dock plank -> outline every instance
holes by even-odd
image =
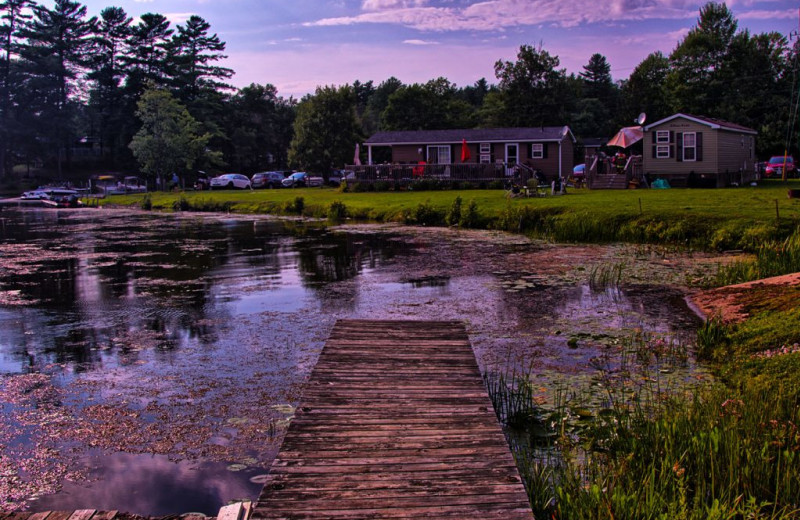
[[[335,518],[345,520],[368,518],[484,519],[533,520],[526,493],[487,394],[463,323],[450,321],[431,322],[342,320],[335,324],[312,375],[303,398],[257,502],[253,506],[251,518],[258,520]]]

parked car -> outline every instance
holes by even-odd
[[[279,171],[269,171],[267,172],[262,172],[254,174],[251,179],[253,189],[262,188],[280,188],[284,179],[283,173]]]
[[[311,187],[322,186],[323,182],[322,177],[313,177],[305,172],[295,172],[281,182],[284,187]]]
[[[235,173],[227,173],[211,179],[210,184],[210,189],[232,189],[236,188],[241,189],[251,189],[252,187],[250,179],[244,175]]]
[[[786,165],[787,177],[794,175],[796,168],[792,156],[787,156],[784,160],[784,156],[775,156],[770,158],[767,162],[764,173],[765,177],[770,177],[774,176],[778,177],[782,177],[783,173],[784,161]]]

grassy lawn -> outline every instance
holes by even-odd
[[[765,181],[760,186],[725,189],[603,190],[571,189],[567,195],[532,198],[508,198],[504,190],[470,190],[378,192],[344,192],[331,188],[309,188],[273,190],[151,193],[145,203],[142,195],[111,197],[99,203],[142,207],[148,204],[155,210],[221,211],[245,214],[303,215],[311,217],[393,222],[424,225],[442,225],[459,223],[464,227],[489,228],[528,233],[567,242],[595,242],[619,240],[633,242],[665,242],[720,249],[753,249],[763,241],[787,237],[800,221],[800,199],[787,198],[787,189],[800,189],[800,180],[787,182]],[[461,206],[454,209],[453,204],[457,197],[461,199]],[[472,213],[468,219],[464,215],[471,203]]]

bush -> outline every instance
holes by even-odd
[[[328,209],[327,216],[328,220],[335,222],[339,222],[343,220],[347,217],[347,209],[345,204],[340,201],[333,201],[330,205]]]
[[[461,217],[462,198],[458,195],[453,201],[445,219],[447,226],[455,226],[460,225]]]
[[[173,209],[176,211],[190,211],[192,208],[192,206],[186,197],[182,195],[180,198],[173,203]]]
[[[476,201],[473,198],[468,205],[466,211],[462,211],[460,220],[459,221],[459,226],[463,228],[480,228],[480,217]]]
[[[152,198],[150,194],[146,193],[142,199],[140,203],[140,208],[143,210],[148,211],[152,210]]]
[[[427,201],[419,204],[414,210],[407,210],[403,212],[403,219],[405,223],[427,226],[439,226],[443,224],[445,220],[445,213],[431,205],[430,201]]]
[[[302,215],[305,208],[305,201],[303,197],[298,196],[292,201],[287,201],[284,206],[284,211],[288,213],[292,213]]]

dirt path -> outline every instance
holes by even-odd
[[[691,300],[705,317],[720,316],[725,322],[739,322],[748,318],[754,310],[764,308],[781,309],[785,300],[790,300],[795,294],[800,293],[800,272],[786,275],[697,292],[691,296]]]

